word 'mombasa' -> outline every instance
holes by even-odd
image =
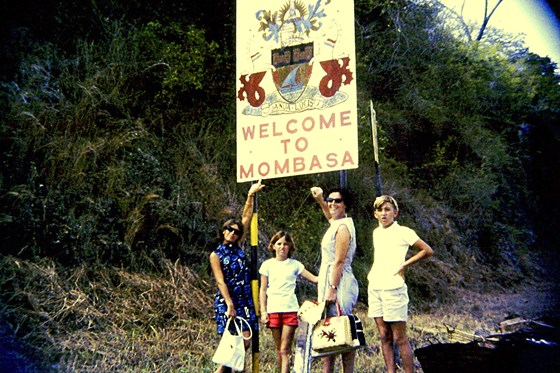
[[[330,169],[349,168],[356,168],[356,163],[349,151],[345,151],[343,154],[333,153],[328,153],[322,158],[317,155],[306,157],[300,157],[286,158],[282,160],[275,160],[271,162],[264,161],[259,163],[240,164],[239,172],[240,178],[247,178],[252,179],[257,178],[278,177],[289,174],[302,174],[316,172],[323,172]]]

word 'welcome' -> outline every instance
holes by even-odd
[[[321,114],[317,118],[310,116],[305,117],[300,122],[296,119],[291,119],[283,123],[277,123],[275,122],[250,125],[242,127],[243,141],[273,137],[279,137],[289,135],[295,135],[299,132],[309,132],[317,130],[322,130],[334,128],[338,125],[342,127],[352,125],[350,110],[338,113],[333,113],[327,117]]]

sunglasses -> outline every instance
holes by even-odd
[[[324,201],[328,203],[330,202],[339,203],[340,203],[344,200],[341,198],[336,198],[326,197],[328,198],[324,198]]]
[[[240,235],[241,233],[242,232],[238,229],[234,228],[230,226],[226,226],[225,229],[230,232],[232,232],[237,235]]]

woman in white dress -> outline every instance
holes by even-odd
[[[324,215],[329,222],[330,226],[323,237],[321,244],[321,264],[319,273],[318,292],[318,301],[325,301],[328,306],[327,311],[327,316],[337,316],[336,302],[339,305],[343,314],[352,314],[352,310],[358,299],[358,283],[353,274],[351,265],[356,249],[356,237],[353,219],[347,216],[347,211],[351,205],[351,198],[349,193],[344,189],[339,188],[330,190],[324,198],[322,188],[312,186],[311,191],[313,197],[320,205]],[[354,373],[355,349],[342,354],[343,373]],[[334,372],[335,355],[323,357],[323,372],[328,373]]]

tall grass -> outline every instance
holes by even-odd
[[[215,367],[211,359],[218,342],[212,315],[214,285],[179,263],[167,261],[163,264],[167,271],[156,277],[112,267],[98,267],[80,266],[70,270],[59,266],[50,260],[35,262],[4,256],[0,264],[0,277],[2,284],[0,295],[2,302],[1,316],[40,372],[212,372]],[[456,341],[450,330],[484,336],[495,332],[499,322],[512,313],[523,312],[530,316],[529,307],[533,307],[533,317],[543,308],[537,304],[527,307],[527,300],[513,293],[508,299],[495,295],[487,296],[474,292],[461,292],[452,305],[442,306],[431,312],[419,312],[413,306],[407,328],[413,349],[434,343]],[[373,321],[367,318],[367,307],[360,302],[354,311],[362,319],[368,346],[358,351],[356,364],[358,372],[383,372],[384,365],[377,333]],[[262,372],[273,372],[277,367],[273,340],[269,331],[264,328],[260,332],[260,366]],[[313,360],[312,372],[320,372],[321,362]],[[540,291],[543,298],[547,296],[546,291]],[[418,372],[422,369],[416,361]],[[252,361],[248,352],[247,361]]]

